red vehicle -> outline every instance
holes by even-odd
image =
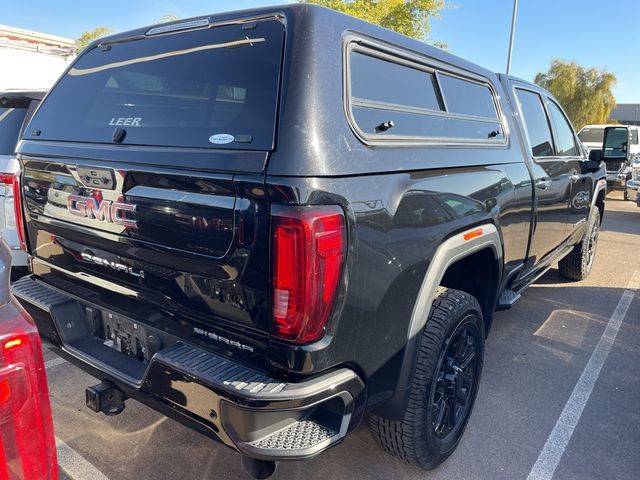
[[[11,269],[11,250],[0,237],[0,480],[57,480],[58,472],[52,419],[48,393],[48,389],[40,340],[33,320],[10,295],[9,280]]]

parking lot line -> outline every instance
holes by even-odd
[[[78,453],[57,437],[55,437],[56,442],[58,461],[60,468],[73,480],[110,480],[105,475]]]
[[[640,289],[640,271],[635,271],[627,287],[624,291],[613,314],[610,319],[600,339],[571,394],[562,412],[527,478],[529,480],[548,480],[552,478],[577,425],[592,392],[601,370],[616,339],[619,330],[637,290]]]

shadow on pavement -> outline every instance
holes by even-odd
[[[628,234],[640,235],[640,207],[638,207],[636,211],[626,212],[628,211],[606,211],[602,228],[603,231],[616,232]],[[638,248],[640,248],[640,238],[638,238]]]

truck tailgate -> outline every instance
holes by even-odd
[[[79,280],[149,302],[163,309],[195,316],[207,324],[217,323],[220,319],[264,331],[258,321],[260,309],[267,308],[268,286],[268,265],[263,250],[268,244],[268,219],[261,220],[260,213],[267,210],[260,180],[249,182],[234,180],[234,174],[191,173],[176,170],[96,162],[23,157],[22,193],[27,221],[27,240],[35,265],[44,265]]]

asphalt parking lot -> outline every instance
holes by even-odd
[[[566,283],[553,269],[540,279],[512,310],[497,314],[487,345],[485,365],[476,406],[460,446],[444,465],[432,472],[420,471],[383,454],[375,445],[364,424],[342,444],[311,461],[280,464],[275,478],[336,479],[346,478],[379,479],[567,479],[608,478],[636,480],[640,475],[640,293],[640,209],[616,193],[609,196],[594,269],[587,281]],[[90,412],[84,405],[84,387],[97,383],[93,378],[47,351],[46,358],[62,479],[84,480],[237,479],[247,478],[240,465],[239,455],[131,400],[122,414],[111,418]]]

